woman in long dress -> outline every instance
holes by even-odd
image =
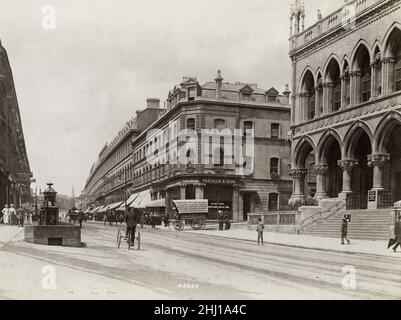
[[[9,224],[9,211],[7,203],[2,210],[3,216],[3,223],[5,224]]]

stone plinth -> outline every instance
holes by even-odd
[[[25,235],[24,240],[31,243],[47,245],[55,245],[73,247],[81,247],[81,230],[79,226],[68,224],[60,224],[56,225],[29,225],[25,226],[24,231]]]

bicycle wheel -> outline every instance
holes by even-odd
[[[131,250],[131,232],[129,232],[128,235],[127,243],[128,245],[128,250]]]
[[[121,242],[121,230],[118,230],[117,237],[117,247],[120,248]]]
[[[137,240],[138,250],[140,250],[141,235],[139,229],[138,231],[138,235]]]

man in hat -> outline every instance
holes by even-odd
[[[20,227],[24,227],[25,211],[20,205],[19,208],[17,210],[16,214],[18,222],[18,226]]]
[[[16,215],[16,211],[13,204],[10,205],[9,214],[9,222],[10,224],[14,224],[15,223],[17,219]]]
[[[223,211],[219,210],[218,212],[219,226],[219,230],[222,231],[223,231],[224,227],[224,216]]]
[[[348,216],[346,215],[345,214],[342,221],[341,230],[341,244],[344,245],[344,239],[346,240],[348,244],[350,244],[350,240],[347,238],[348,230]]]

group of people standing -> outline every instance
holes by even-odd
[[[28,212],[27,212],[20,206],[16,211],[13,204],[10,205],[10,207],[6,204],[2,210],[0,216],[0,223],[2,223],[8,225],[17,225],[20,227],[24,227],[24,224],[33,224],[32,217],[32,213]]]
[[[231,223],[229,218],[227,214],[222,211],[219,211],[219,230],[221,231],[226,230],[230,230],[231,228]]]

